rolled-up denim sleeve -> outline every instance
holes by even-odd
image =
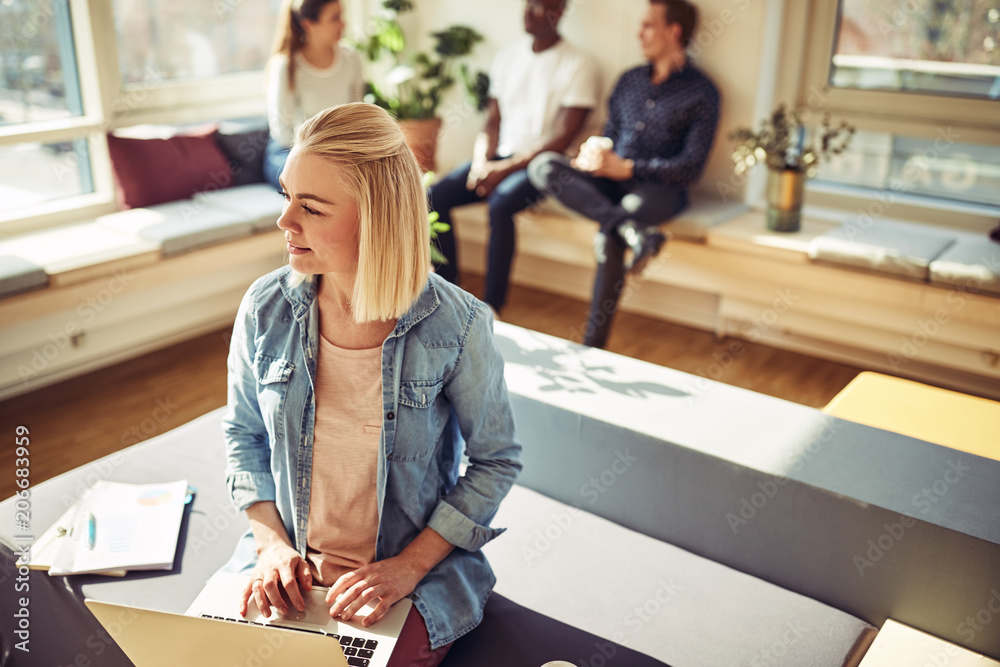
[[[246,294],[240,306],[234,326],[227,363],[228,379],[227,406],[222,419],[222,425],[227,458],[226,483],[233,503],[241,511],[259,501],[275,501],[275,485],[270,466],[271,450],[268,436],[257,398],[257,380],[253,368],[255,331],[254,306],[255,284]]]
[[[454,408],[461,433],[465,441],[469,464],[455,486],[438,504],[431,515],[428,525],[455,546],[471,551],[477,550],[504,531],[488,526],[501,502],[521,471],[521,445],[517,437],[505,379],[503,359],[493,339],[491,315],[483,304],[477,302],[461,356],[450,379],[446,381],[445,391]]]

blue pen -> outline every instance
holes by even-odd
[[[88,548],[92,550],[94,547],[96,539],[96,519],[92,512],[88,514],[88,535],[87,540]]]

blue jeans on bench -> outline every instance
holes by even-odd
[[[512,262],[516,244],[515,214],[535,204],[543,195],[530,183],[526,169],[513,173],[498,185],[494,191],[484,198],[465,187],[472,166],[470,162],[456,169],[430,188],[429,194],[431,210],[438,212],[441,221],[452,226],[452,230],[438,235],[437,240],[441,251],[448,263],[434,267],[440,276],[452,282],[457,282],[458,258],[451,212],[453,208],[486,200],[489,206],[490,235],[484,300],[499,313],[506,301]]]
[[[561,154],[549,152],[539,155],[529,166],[528,173],[533,184],[565,206],[599,223],[601,231],[606,235],[605,253],[606,261],[598,264],[584,341],[587,346],[604,347],[617,309],[618,301],[625,284],[624,258],[626,243],[618,232],[618,226],[627,221],[632,221],[640,228],[656,226],[675,216],[688,205],[687,188],[656,182],[647,182],[635,180],[617,181],[595,177],[572,167],[568,158]]]
[[[263,164],[263,170],[266,181],[276,188],[281,188],[278,179],[283,169],[285,163],[290,152],[290,147],[284,146],[272,138],[271,138],[266,146]]]

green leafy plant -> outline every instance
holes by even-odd
[[[385,0],[383,4],[384,12],[374,19],[373,27],[366,40],[355,44],[356,48],[381,70],[381,77],[367,83],[365,100],[388,110],[401,120],[414,119],[428,119],[436,117],[444,94],[455,85],[460,77],[471,104],[480,111],[486,107],[489,78],[484,72],[472,72],[460,59],[470,54],[483,37],[472,28],[456,25],[431,35],[434,40],[434,47],[431,53],[409,51],[403,30],[398,20],[398,15],[413,10],[412,0]]]
[[[856,129],[843,121],[833,127],[829,114],[825,115],[821,125],[812,135],[811,139],[807,141],[808,132],[803,120],[806,111],[799,109],[790,110],[782,103],[772,113],[769,119],[762,121],[760,130],[756,132],[749,128],[738,128],[729,134],[730,140],[736,141],[737,145],[732,155],[736,174],[740,175],[759,163],[764,163],[771,170],[789,170],[803,172],[810,177],[814,176],[820,161],[842,153],[847,147]]]
[[[450,225],[440,221],[438,211],[429,211],[428,221],[430,229],[430,249],[432,261],[437,264],[447,264],[448,262],[437,246],[436,241],[438,234],[446,232],[450,230]],[[426,172],[421,179],[425,190],[429,188],[435,177],[434,172]]]

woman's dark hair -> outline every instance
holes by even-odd
[[[317,21],[324,6],[331,2],[339,2],[339,0],[284,0],[278,20],[278,25],[272,50],[272,55],[283,54],[287,57],[288,77],[289,87],[294,90],[294,56],[304,46],[306,35],[301,23],[305,19]]]
[[[698,18],[698,10],[696,6],[686,0],[650,0],[651,4],[664,6],[666,21],[667,25],[675,23],[679,24],[682,30],[680,39],[681,45],[685,48],[689,45],[693,32],[697,26]]]

